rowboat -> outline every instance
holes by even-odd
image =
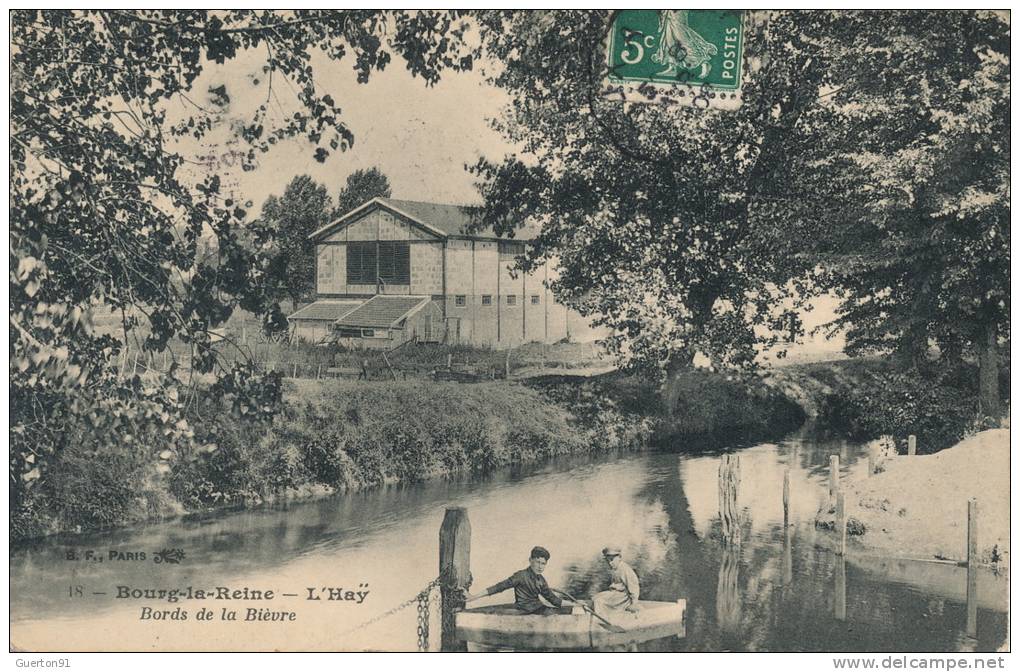
[[[640,601],[637,612],[613,612],[608,619],[617,628],[611,629],[581,606],[563,607],[553,613],[541,615],[523,614],[511,605],[497,605],[468,609],[455,613],[457,639],[482,646],[530,650],[612,648],[673,636],[685,637],[686,600],[681,599],[674,602]]]

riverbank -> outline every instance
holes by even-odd
[[[967,503],[972,497],[978,500],[978,553],[981,563],[1009,567],[1009,428],[980,432],[947,449],[933,455],[893,456],[884,461],[881,472],[868,478],[866,470],[844,481],[848,518],[856,519],[863,527],[863,535],[852,537],[855,546],[889,556],[960,561],[966,560]],[[826,526],[831,524],[832,513],[820,512],[819,522]]]
[[[908,434],[916,436],[918,454],[933,454],[952,446],[974,431],[999,426],[995,419],[982,418],[978,404],[978,371],[973,363],[962,362],[956,367],[930,366],[920,371],[907,362],[890,357],[862,357],[835,361],[813,362],[773,369],[765,376],[766,381],[783,395],[796,401],[809,416],[818,418],[820,424],[852,440],[862,442],[888,434],[896,439],[899,453],[905,453]],[[1009,407],[1009,382],[1008,351],[1003,351],[998,390],[1007,416]]]
[[[244,422],[226,409],[208,408],[196,422],[202,431],[196,452],[160,456],[158,461],[143,451],[105,461],[70,453],[62,459],[25,509],[11,516],[11,538],[25,539],[63,532],[84,532],[226,508],[245,508],[276,501],[315,498],[338,492],[352,492],[390,483],[411,483],[466,473],[483,475],[507,466],[526,465],[565,455],[598,455],[656,448],[688,452],[741,441],[763,440],[794,430],[804,418],[794,403],[759,384],[745,384],[702,370],[684,375],[681,400],[670,417],[661,410],[657,386],[645,377],[614,372],[594,376],[542,375],[519,382],[495,381],[470,384],[416,380],[400,381],[284,380],[284,406],[271,423]]]

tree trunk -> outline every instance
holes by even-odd
[[[981,341],[979,345],[979,406],[982,416],[991,418],[997,422],[999,418],[998,361],[997,350],[997,330],[994,322],[989,322],[984,328]]]
[[[679,393],[679,378],[681,374],[691,368],[696,352],[694,348],[687,347],[673,352],[666,366],[666,378],[663,384],[661,395],[663,410],[667,418],[671,418],[675,411]],[[706,291],[689,296],[687,302],[692,312],[691,321],[697,331],[702,332],[712,316],[712,308],[716,300],[717,293],[711,289],[706,289]]]
[[[679,394],[679,377],[685,371],[690,369],[694,356],[694,352],[686,349],[673,354],[666,366],[666,377],[661,392],[661,399],[666,417],[671,417],[674,413]]]

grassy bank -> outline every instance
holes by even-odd
[[[601,426],[578,427],[567,411],[528,387],[498,383],[471,384],[411,382],[288,381],[286,408],[270,427],[227,435],[214,452],[176,464],[170,478],[170,492],[190,510],[222,502],[256,503],[279,495],[320,487],[329,491],[348,492],[391,482],[412,482],[463,472],[484,472],[511,465],[532,463],[558,455],[605,452],[640,448],[648,437],[642,422],[608,415]],[[627,425],[627,431],[604,432],[606,424]]]
[[[657,385],[643,377],[616,372],[594,377],[543,375],[520,382],[445,383],[420,380],[395,381],[285,380],[284,406],[271,423],[244,422],[212,398],[201,404],[193,419],[198,446],[191,454],[150,455],[144,440],[116,455],[68,452],[61,458],[23,511],[11,515],[11,534],[16,540],[67,531],[89,531],[222,507],[252,506],[273,500],[355,491],[395,482],[409,483],[463,473],[486,473],[506,466],[531,464],[562,455],[597,455],[656,448],[690,450],[745,439],[764,439],[790,431],[804,419],[797,405],[758,382],[750,387],[716,374],[692,370],[681,382],[683,393],[671,415],[661,409]]]
[[[561,404],[569,406],[582,422],[595,422],[605,412],[618,412],[626,415],[647,417],[652,423],[651,444],[660,449],[686,451],[754,440],[763,440],[787,434],[801,425],[807,417],[800,406],[775,388],[756,378],[743,381],[719,374],[697,369],[682,374],[676,382],[678,401],[670,413],[663,407],[658,385],[643,375],[614,372],[589,378],[551,375],[532,378],[527,383]]]

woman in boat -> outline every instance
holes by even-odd
[[[632,568],[622,560],[622,553],[618,547],[611,546],[603,549],[603,555],[610,568],[611,583],[608,590],[597,593],[593,599],[593,608],[596,614],[603,617],[622,611],[634,612],[638,611],[638,602],[640,595],[640,587],[638,577]]]
[[[515,573],[506,579],[488,588],[482,593],[474,594],[468,593],[464,600],[468,602],[513,588],[515,597],[515,607],[525,614],[546,614],[554,611],[540,600],[540,596],[558,609],[564,602],[555,595],[542,575],[550,557],[549,551],[539,545],[532,549],[529,559],[529,566]]]

